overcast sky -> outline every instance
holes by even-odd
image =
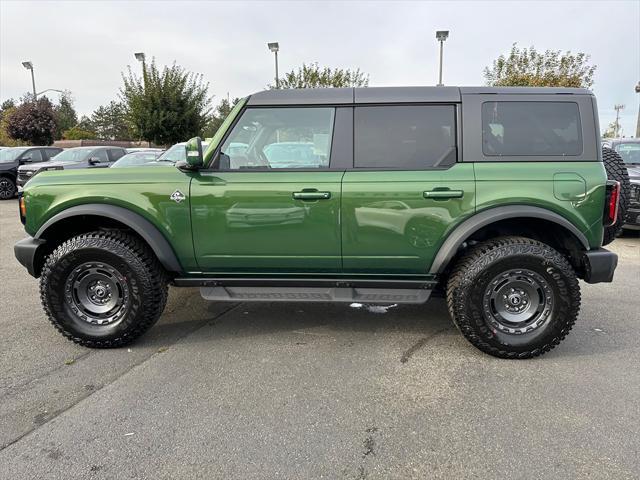
[[[72,90],[78,112],[89,115],[95,108],[116,98],[121,82],[121,72],[129,65],[140,68],[132,53],[142,51],[162,65],[175,62],[192,71],[204,74],[215,102],[226,95],[243,96],[263,89],[273,78],[273,57],[265,43],[278,40],[281,73],[308,61],[336,67],[357,67],[370,75],[370,86],[432,85],[437,82],[438,51],[434,33],[438,28],[452,31],[445,45],[444,83],[448,85],[483,85],[482,69],[498,55],[507,52],[514,41],[521,46],[533,45],[539,50],[556,49],[588,52],[597,68],[593,89],[598,99],[602,128],[616,117],[612,106],[617,103],[625,104],[621,119],[625,135],[634,135],[640,95],[633,91],[640,78],[640,0],[616,1],[483,2],[273,2],[83,1],[63,2],[54,0],[37,2],[0,0],[0,100],[20,96],[31,89],[31,78],[20,62],[30,60],[34,63],[37,91],[51,88]]]

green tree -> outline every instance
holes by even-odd
[[[355,70],[325,67],[321,67],[316,63],[312,63],[308,65],[304,64],[299,68],[287,73],[283,77],[279,79],[280,88],[284,89],[301,88],[314,88],[367,87],[369,83],[369,75],[362,72],[358,69]],[[267,85],[272,89],[277,88],[273,85]]]
[[[208,83],[203,83],[202,75],[189,72],[175,63],[160,70],[153,61],[149,64],[143,64],[143,74],[141,78],[134,74],[130,67],[123,77],[124,84],[120,91],[126,111],[126,115],[138,137],[152,142],[158,145],[167,145],[179,142],[200,134],[206,125],[210,109],[210,99],[208,95]]]
[[[501,55],[492,63],[491,67],[486,67],[483,72],[487,85],[494,86],[530,86],[541,87],[546,86],[569,87],[581,87],[588,88],[593,85],[593,76],[597,66],[589,64],[590,56],[584,53],[571,54],[571,51],[547,50],[543,53],[536,51],[534,47],[520,49],[515,42],[508,55]]]
[[[203,138],[208,138],[213,137],[235,105],[239,102],[239,98],[235,98],[230,102],[228,99],[224,98],[216,107],[210,119],[204,129],[203,134]]]
[[[56,139],[62,138],[63,132],[75,126],[78,122],[76,110],[75,111],[73,98],[70,91],[65,91],[61,96],[58,104],[53,108],[56,116],[57,129],[56,134]]]
[[[133,137],[129,123],[127,119],[125,107],[121,102],[111,101],[109,104],[98,107],[92,114],[89,122],[79,126],[84,130],[96,132],[98,138],[104,140],[128,140]]]
[[[89,130],[85,130],[79,126],[75,126],[66,130],[62,134],[62,138],[66,140],[73,140],[94,139],[98,138],[97,134],[93,131]]]
[[[9,137],[36,145],[48,145],[53,143],[56,130],[56,118],[53,106],[47,97],[42,97],[35,101],[25,101],[19,106],[14,109],[7,117],[7,123],[6,130]]]

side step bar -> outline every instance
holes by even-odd
[[[312,302],[344,302],[421,304],[427,302],[432,290],[423,289],[391,288],[325,287],[285,287],[263,286],[250,287],[242,286],[216,286],[214,287],[201,287],[200,292],[204,299],[214,301],[259,302],[293,302],[297,301]]]

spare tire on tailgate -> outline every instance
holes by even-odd
[[[607,147],[602,147],[604,165],[606,170],[608,179],[620,182],[620,190],[619,207],[616,221],[614,225],[605,228],[603,238],[603,246],[611,243],[620,232],[625,221],[629,203],[630,191],[630,183],[627,169],[620,155],[612,149]]]

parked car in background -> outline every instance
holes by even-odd
[[[186,161],[186,149],[185,151],[186,142],[182,142],[174,145],[164,152],[157,160],[160,161],[175,163],[181,161]],[[208,146],[208,142],[204,141],[203,140],[202,146],[204,152]]]
[[[88,168],[105,168],[111,165],[126,154],[126,149],[118,147],[92,146],[90,147],[79,147],[67,149],[56,158],[55,161],[43,163],[41,162],[22,165],[18,168],[17,185],[19,191],[34,176],[44,171],[51,170],[58,170]]]
[[[627,230],[640,230],[640,138],[620,138],[618,139],[606,139],[607,145],[618,153],[624,162],[628,172],[631,186],[630,190],[629,207],[623,228]]]
[[[161,154],[161,152],[151,151],[137,151],[135,152],[126,154],[114,163],[110,168],[136,167],[137,166],[148,166],[167,165],[167,163],[156,161]]]
[[[1,147],[0,152],[0,200],[10,199],[15,196],[17,189],[17,179],[19,166],[25,164],[31,164],[36,161],[39,164],[48,164],[50,159],[54,157],[63,150],[61,148],[42,146],[33,146],[31,147]]]

